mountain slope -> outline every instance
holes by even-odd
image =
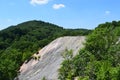
[[[93,30],[93,32],[86,37],[86,41],[84,45],[85,46],[81,51],[80,49],[79,54],[74,57],[69,59],[69,62],[68,60],[64,60],[61,65],[61,68],[59,70],[59,80],[74,80],[72,79],[79,80],[120,80],[120,21],[115,21],[111,22],[108,22],[101,24]]]
[[[33,54],[56,38],[63,36],[70,36],[87,35],[90,31],[91,30],[83,29],[65,29],[59,26],[46,22],[33,20],[34,21],[29,21],[19,24],[15,26],[11,26],[6,29],[0,31],[0,64],[0,80],[13,80],[13,78],[17,75],[17,71],[18,71],[21,64]]]
[[[20,75],[18,76],[19,80],[42,80],[43,76],[44,77],[48,80],[57,80],[58,78],[58,70],[60,67],[60,65],[63,60],[62,56],[61,55],[66,49],[71,50],[72,48],[74,56],[79,50],[79,49],[83,47],[83,44],[81,43],[85,42],[85,38],[84,36],[80,36],[72,37],[68,36],[66,37],[62,37],[57,39],[53,41],[48,45],[46,46],[38,52],[37,56],[40,56],[40,60],[36,60],[32,59],[28,62],[26,64],[26,62],[21,66],[20,71]]]

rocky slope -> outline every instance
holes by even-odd
[[[62,55],[61,57],[61,52],[62,54],[65,50],[66,49],[71,50],[72,48],[74,56],[79,50],[79,49],[83,47],[83,44],[81,44],[85,41],[85,37],[83,36],[73,36],[75,37],[71,36],[73,37],[69,36],[65,36],[67,37],[61,37],[55,40],[39,51],[35,54],[32,56],[36,59],[31,58],[33,59],[30,59],[27,63],[27,61],[21,66],[20,70],[20,74],[18,75],[18,79],[21,80],[42,80],[43,76],[44,77],[48,80],[57,80],[58,74],[58,70],[60,67],[60,65],[63,60]]]

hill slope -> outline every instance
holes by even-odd
[[[72,79],[79,80],[120,80],[120,21],[115,21],[111,22],[107,22],[103,24],[101,24],[90,34],[86,37],[86,41],[84,45],[85,47],[79,51],[79,54],[74,57],[69,59],[70,60],[65,60],[63,61],[60,69],[59,70],[59,80],[74,80]]]
[[[13,80],[13,78],[18,74],[16,74],[19,69],[20,65],[34,53],[36,52],[43,47],[49,43],[53,40],[59,37],[64,36],[70,36],[83,35],[87,35],[90,31],[91,30],[83,29],[65,29],[56,25],[47,22],[32,20],[34,21],[29,21],[19,24],[15,26],[11,26],[4,30],[0,31],[0,64],[0,80]]]
[[[83,47],[83,44],[81,44],[85,41],[85,37],[81,36],[72,37],[68,36],[69,37],[62,37],[57,39],[53,41],[48,45],[46,46],[42,49],[41,49],[37,55],[38,56],[40,56],[40,60],[36,60],[32,59],[28,62],[26,64],[26,62],[21,66],[20,71],[20,75],[18,76],[19,80],[42,80],[43,76],[44,77],[48,80],[57,80],[58,78],[58,70],[60,67],[60,65],[63,60],[62,55],[61,57],[61,53],[63,53],[66,49],[71,50],[72,48],[74,55],[79,51],[79,49]]]

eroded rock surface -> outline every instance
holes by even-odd
[[[57,79],[58,77],[58,70],[60,67],[60,65],[63,60],[62,56],[61,55],[65,50],[66,49],[70,50],[71,49],[73,50],[73,54],[76,55],[80,49],[81,48],[83,48],[83,42],[85,42],[85,37],[83,36],[69,36],[65,37],[61,37],[55,40],[49,44],[39,51],[36,55],[41,57],[40,58],[39,60],[32,59],[26,63],[26,62],[21,66],[20,71],[20,75],[18,76],[19,80],[42,80],[43,76],[44,77],[48,80],[59,80]]]

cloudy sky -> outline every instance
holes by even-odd
[[[95,28],[98,24],[106,22],[109,22],[115,20],[120,20],[120,0],[0,0],[0,30],[5,28],[11,25],[16,25],[23,22],[31,20],[40,20],[56,24],[61,26],[65,28],[84,28],[91,29]]]

